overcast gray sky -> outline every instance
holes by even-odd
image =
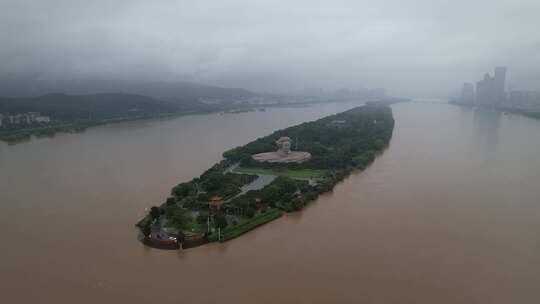
[[[380,0],[376,1],[346,0],[317,1],[313,0],[195,0],[191,1],[147,0],[0,0],[0,77],[36,75],[50,79],[84,78],[89,77],[166,81],[185,80],[262,90],[284,90],[308,87],[387,87],[392,93],[413,96],[432,96],[457,90],[463,81],[474,81],[497,65],[509,66],[509,80],[512,88],[535,89],[540,88],[540,0],[458,0],[448,1],[426,0]]]

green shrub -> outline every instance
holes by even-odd
[[[177,202],[177,198],[175,197],[169,197],[168,199],[167,197],[166,204],[166,205],[170,206],[175,204]]]
[[[226,241],[232,239],[253,229],[259,226],[276,219],[280,217],[282,214],[278,209],[273,209],[263,214],[260,214],[238,225],[225,228],[222,232],[222,241]]]

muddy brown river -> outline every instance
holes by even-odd
[[[353,108],[356,103],[322,104],[306,107],[269,109],[265,112],[199,115],[162,120],[140,121],[96,127],[81,134],[64,134],[12,146],[0,142],[0,223],[2,243],[0,250],[0,287],[2,303],[380,303],[540,303],[540,283],[540,121],[492,111],[425,102],[413,102],[393,105],[396,126],[390,146],[365,172],[355,173],[301,212],[288,215],[227,243],[214,244],[183,251],[162,251],[144,247],[136,239],[135,222],[143,216],[145,208],[163,201],[173,185],[192,178],[219,160],[223,151],[281,128]]]

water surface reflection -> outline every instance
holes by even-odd
[[[538,297],[540,258],[540,205],[537,200],[540,195],[540,122],[518,116],[432,103],[408,103],[393,106],[396,128],[389,148],[364,172],[354,174],[300,213],[290,214],[226,244],[214,244],[185,251],[159,251],[140,246],[133,225],[148,206],[164,200],[173,185],[192,178],[220,159],[223,150],[246,143],[273,130],[345,110],[355,103],[318,105],[306,108],[275,109],[230,115],[204,115],[157,121],[134,122],[93,128],[80,135],[63,134],[14,146],[0,145],[0,225],[5,245],[0,252],[0,279],[4,301],[12,303],[46,302],[55,303],[217,303],[533,303]]]

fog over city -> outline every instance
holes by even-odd
[[[508,85],[516,89],[538,89],[540,76],[540,17],[540,0],[418,1],[387,0],[377,1],[340,0],[324,1],[277,1],[263,0],[177,1],[102,0],[84,1],[60,0],[41,1],[15,0],[0,0],[0,81],[26,80],[28,85],[35,81],[60,82],[76,79],[83,81],[90,79],[134,81],[190,81],[223,86],[240,87],[258,91],[286,91],[312,87],[330,89],[341,87],[385,87],[393,94],[412,96],[446,96],[458,90],[463,81],[474,81],[498,65],[508,66]]]

